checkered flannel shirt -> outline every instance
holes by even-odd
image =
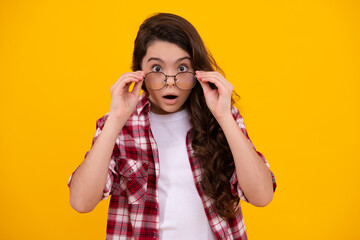
[[[158,150],[156,143],[150,129],[150,121],[149,112],[150,106],[148,98],[142,94],[137,105],[136,109],[126,123],[116,140],[112,156],[109,167],[106,185],[103,192],[103,200],[111,195],[110,205],[109,205],[107,229],[107,239],[159,239],[159,202],[157,188],[157,181],[159,177],[160,170]],[[202,171],[199,160],[193,156],[193,150],[191,144],[191,137],[188,131],[186,140],[187,150],[192,171],[195,185],[203,204],[204,209],[210,225],[215,234],[218,239],[225,239],[229,240],[234,239],[245,240],[247,237],[241,210],[237,217],[232,219],[225,219],[218,215],[214,209],[214,201],[204,194],[201,184],[201,175]],[[231,191],[239,196],[242,200],[247,201],[238,183],[235,170],[230,180],[231,187]],[[234,118],[244,134],[250,141],[242,118],[238,110],[233,106],[232,113]],[[97,129],[92,144],[94,143],[101,132],[107,118],[108,114],[97,120]],[[269,166],[262,154],[258,152],[259,156],[263,159],[265,164]],[[274,189],[275,191],[276,185],[274,175],[272,173]],[[70,187],[72,174],[68,184]]]

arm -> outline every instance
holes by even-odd
[[[273,186],[272,177],[269,169],[253,147],[250,142],[242,132],[231,114],[231,96],[233,89],[232,84],[225,79],[219,72],[209,72],[197,71],[196,75],[203,89],[207,105],[223,130],[231,150],[234,160],[236,174],[240,185],[248,201],[255,206],[264,206],[271,202],[273,195]],[[208,83],[210,82],[216,85],[217,89],[211,89]]]
[[[109,165],[115,142],[119,132],[120,132],[126,121],[120,119],[118,120],[110,116],[109,116],[100,134],[85,159],[75,172],[72,178],[70,188],[70,205],[78,212],[84,213],[92,211],[101,199],[102,197],[107,178]]]
[[[224,116],[219,122],[219,124],[223,130],[231,150],[234,159],[236,175],[239,183],[248,201],[255,206],[265,206],[270,203],[273,197],[273,180],[269,169],[261,158],[257,153],[250,142],[243,133],[235,121],[231,114],[228,116]]]
[[[73,175],[70,186],[70,204],[76,211],[84,213],[92,211],[101,199],[106,182],[110,162],[116,139],[123,127],[135,108],[139,97],[144,72],[140,71],[136,72],[123,74],[115,84],[111,88],[111,93],[112,97],[110,111],[109,115],[101,132],[85,159]],[[129,92],[129,87],[134,81],[135,83],[132,92]]]

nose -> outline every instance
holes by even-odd
[[[166,75],[167,79],[166,84],[167,87],[175,87],[175,75]]]

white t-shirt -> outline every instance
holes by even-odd
[[[186,109],[178,112],[164,115],[160,115],[150,112],[150,124],[152,133],[158,146],[160,166],[160,174],[158,182],[158,186],[160,219],[160,239],[165,240],[206,240],[217,239],[210,226],[200,197],[197,191],[193,177],[186,146],[186,135],[191,126],[190,121],[190,117]]]

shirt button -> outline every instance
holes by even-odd
[[[225,235],[224,234],[220,236],[221,239],[225,239]]]
[[[213,212],[213,208],[209,208],[208,212],[209,210],[209,213],[211,213]]]
[[[131,170],[130,168],[129,173],[132,174],[134,170],[132,168]]]

